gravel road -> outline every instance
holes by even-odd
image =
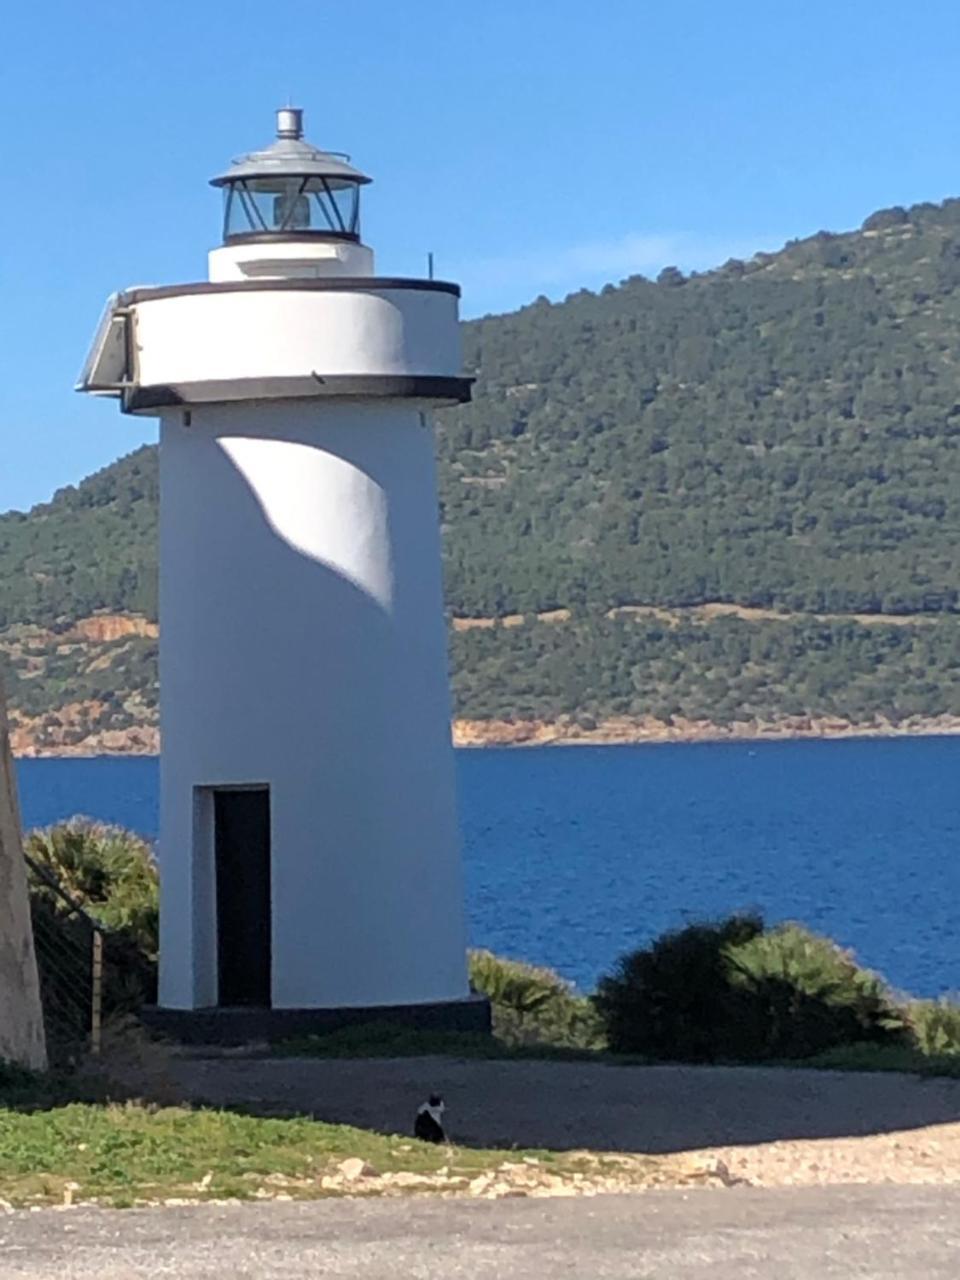
[[[365,1280],[612,1280],[699,1280],[839,1280],[954,1280],[960,1270],[960,1188],[845,1188],[784,1190],[662,1191],[589,1200],[476,1202],[415,1200],[338,1201],[123,1211],[84,1209],[14,1213],[0,1219],[0,1276],[14,1280],[134,1280],[171,1276],[184,1280],[287,1280],[291,1277],[361,1277]]]
[[[894,1075],[752,1068],[640,1067],[533,1061],[487,1061],[428,1058],[350,1060],[183,1059],[172,1063],[174,1095],[223,1103],[244,1102],[265,1114],[279,1108],[313,1113],[322,1119],[387,1132],[408,1132],[418,1103],[433,1089],[445,1095],[450,1136],[460,1144],[657,1153],[706,1152],[725,1162],[734,1174],[755,1185],[771,1186],[840,1183],[960,1183],[960,1081]]]

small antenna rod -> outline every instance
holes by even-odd
[[[427,256],[428,262],[428,279],[433,280],[434,278],[434,255],[432,251],[430,251]]]

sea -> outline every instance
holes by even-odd
[[[622,954],[669,928],[745,908],[759,909],[768,921],[797,920],[836,939],[902,991],[929,996],[960,992],[960,737],[463,750],[457,751],[469,932],[472,945],[551,967],[587,992]],[[158,763],[155,758],[24,759],[17,764],[25,825],[43,826],[79,813],[126,826],[153,839],[158,826]]]

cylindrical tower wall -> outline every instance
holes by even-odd
[[[278,1008],[385,1005],[459,999],[468,992],[432,431],[416,401],[288,401],[164,410],[161,428],[161,712],[163,739],[160,853],[163,870],[160,1004],[185,1010],[217,1004],[215,879],[202,797],[212,788],[259,785],[271,788],[272,1004]]]

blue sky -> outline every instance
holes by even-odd
[[[0,44],[0,118],[4,123],[3,198],[0,202],[0,510],[28,507],[155,435],[153,422],[121,417],[114,404],[80,397],[71,390],[104,298],[117,286],[204,279],[206,250],[219,238],[219,201],[205,180],[235,154],[270,141],[273,109],[289,99],[306,109],[308,137],[319,145],[348,151],[376,181],[365,193],[364,230],[384,273],[419,274],[431,249],[440,275],[463,282],[465,315],[511,309],[543,292],[553,298],[673,263],[697,269],[820,230],[855,227],[877,207],[960,194],[959,120],[960,12],[955,0],[871,0],[670,0],[350,0],[285,0],[281,5],[228,0],[52,0],[6,10]]]

